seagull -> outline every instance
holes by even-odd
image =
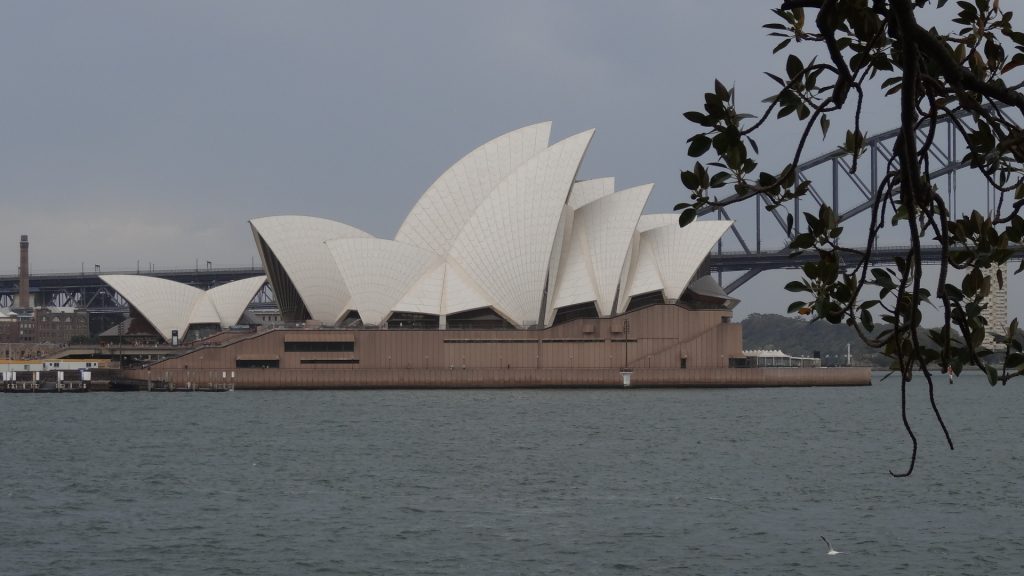
[[[828,547],[827,555],[832,556],[841,554],[845,554],[845,552],[838,551],[834,549],[829,541],[823,536],[821,536],[822,540],[825,542]]]

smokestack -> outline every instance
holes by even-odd
[[[19,290],[18,307],[26,309],[30,307],[29,296],[29,275],[28,236],[22,234],[20,244]]]

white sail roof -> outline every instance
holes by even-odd
[[[623,271],[623,265],[641,213],[654,185],[650,184],[629,189],[596,199],[577,210],[574,219],[570,248],[563,267],[559,272],[554,294],[553,309],[596,300],[598,312],[603,315],[612,315],[616,290]]]
[[[381,325],[396,305],[421,276],[441,263],[441,257],[426,249],[396,241],[373,238],[353,238],[327,241],[327,246],[346,281],[351,297],[348,308],[359,312],[362,322],[367,325]]]
[[[179,336],[184,337],[188,327],[191,314],[195,305],[203,296],[202,290],[180,283],[154,277],[138,275],[104,275],[99,278],[109,285],[131,304],[153,327],[167,341],[171,340],[172,330],[178,330]]]
[[[267,281],[267,276],[259,276],[250,278],[229,282],[206,291],[206,297],[214,306],[219,317],[222,328],[227,328],[238,323],[249,304]]]
[[[446,275],[446,263],[441,262],[423,274],[392,308],[394,312],[408,312],[424,314],[441,315]]]
[[[266,280],[265,275],[228,283],[207,292],[188,285],[156,277],[137,275],[104,275],[99,278],[109,285],[130,303],[153,327],[166,341],[170,341],[174,330],[183,338],[191,324],[218,324],[224,328],[238,323],[245,308]]]
[[[187,320],[188,325],[199,324],[221,324],[221,319],[213,303],[208,297],[208,293],[204,292],[195,303]]]
[[[631,297],[661,289],[666,300],[674,300],[679,298],[715,244],[733,223],[729,221],[696,221],[680,229],[677,225],[661,225],[639,233],[639,242],[635,245],[636,255],[631,267],[624,295],[619,299],[618,312],[624,311]]]
[[[644,234],[651,240],[652,251],[655,258],[665,286],[665,296],[669,299],[678,299],[714,246],[731,225],[733,221],[694,221],[682,228],[672,227],[659,227]]]
[[[442,312],[446,315],[493,306],[493,301],[485,295],[483,289],[467,276],[456,263],[450,261],[445,264],[445,275],[444,294]]]
[[[492,301],[484,295],[481,289],[468,279],[455,263],[449,260],[436,265],[423,274],[393,308],[394,312],[410,312],[439,315],[445,315],[492,306]]]
[[[628,248],[618,286],[619,295],[616,307],[616,314],[624,311],[629,299],[627,284],[631,281],[633,276],[637,277],[638,290],[640,286],[648,289],[635,293],[639,294],[661,289],[661,281],[656,269],[647,257],[641,260],[640,239],[641,233],[658,227],[671,225],[678,226],[678,215],[673,213],[658,213],[654,214],[642,214],[638,220],[635,233]]]
[[[600,198],[610,195],[614,192],[614,178],[610,177],[578,181],[573,184],[567,203],[571,209],[576,210],[582,206]]]
[[[568,256],[575,212],[567,203],[562,209],[562,214],[557,227],[552,249],[546,283],[549,292],[544,315],[545,322],[549,322],[554,314],[554,300],[553,295],[559,272],[563,264],[563,260]]]
[[[392,240],[381,240],[348,225],[319,218],[287,215],[250,221],[261,256],[284,316],[301,320],[305,314],[327,324],[335,324],[348,310],[357,310],[367,325],[381,324],[395,311],[445,316],[488,307],[520,327],[551,322],[559,307],[594,302],[601,316],[624,311],[634,295],[660,290],[669,301],[678,298],[728,223],[697,222],[680,230],[676,213],[640,215],[652,187],[644,186],[614,193],[614,178],[577,180],[579,166],[593,136],[592,129],[548,146],[551,126],[547,121],[504,134],[473,150],[442,174],[420,198]],[[210,318],[222,305],[213,298],[195,308],[196,317]]]
[[[557,273],[552,275],[555,280],[550,284],[553,288],[547,312],[546,323],[551,323],[558,308],[578,303],[595,302],[599,299],[589,252],[588,236],[582,223],[574,223],[571,236],[565,244],[563,255],[557,263]]]
[[[430,250],[440,255],[446,255],[467,222],[498,184],[525,162],[547,148],[550,134],[551,122],[544,122],[515,130],[493,139],[469,153],[445,171],[422,196],[410,212],[396,234],[396,240]]]
[[[617,312],[621,313],[626,310],[630,300],[633,296],[658,291],[664,293],[664,283],[653,254],[650,242],[639,237],[633,251],[634,257],[625,290],[621,291]]]
[[[672,225],[678,228],[679,220],[679,215],[672,213],[658,213],[654,214],[645,214],[640,217],[637,224],[636,231],[639,234],[655,228]]]
[[[465,270],[469,278],[484,289],[502,315],[523,326],[536,324],[540,318],[544,287],[558,223],[571,186],[593,134],[591,130],[563,140],[531,158],[498,184],[468,221],[451,248],[450,257]]]
[[[288,215],[253,219],[250,223],[254,231],[270,249],[294,285],[311,317],[326,324],[335,324],[345,311],[350,297],[346,284],[326,245],[326,241],[341,238],[371,238],[370,234],[349,225],[317,217]],[[280,287],[275,286],[275,292],[280,291]],[[268,257],[261,253],[261,259]],[[264,262],[265,269],[269,263]]]

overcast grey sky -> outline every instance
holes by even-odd
[[[421,193],[450,165],[478,145],[502,133],[543,120],[554,121],[553,140],[595,127],[597,131],[581,171],[581,178],[615,176],[619,188],[654,182],[647,212],[667,211],[685,197],[678,178],[691,126],[681,114],[700,105],[715,76],[736,85],[743,101],[758,102],[771,88],[761,71],[782,68],[760,26],[770,18],[767,2],[685,0],[628,2],[571,1],[459,2],[196,0],[59,2],[30,0],[5,2],[0,27],[0,63],[3,105],[0,111],[0,274],[17,271],[17,235],[30,234],[33,271],[73,271],[98,264],[105,270],[190,266],[210,260],[217,266],[248,265],[256,255],[247,219],[276,214],[309,214],[342,221],[390,238]],[[788,300],[777,273],[744,288],[739,313],[783,311]],[[789,126],[769,130],[762,144],[770,156],[794,138]],[[877,130],[889,127],[891,118],[881,109],[868,121]],[[835,145],[815,142],[816,153]]]

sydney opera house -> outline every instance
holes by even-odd
[[[594,132],[590,130],[550,144],[550,122],[509,132],[476,148],[448,169],[422,194],[393,239],[378,238],[352,225],[316,217],[287,215],[252,219],[250,225],[266,275],[204,291],[147,277],[109,276],[104,279],[130,303],[134,319],[165,340],[193,340],[239,322],[249,301],[265,281],[270,283],[281,313],[281,324],[254,332],[203,341],[179,356],[133,372],[135,378],[188,384],[229,379],[240,387],[512,386],[583,385],[683,385],[694,382],[745,385],[772,382],[759,369],[744,368],[740,326],[730,322],[735,303],[708,274],[705,258],[732,223],[725,221],[698,221],[680,229],[676,214],[643,214],[652,185],[616,190],[613,178],[578,180],[578,171]]]

